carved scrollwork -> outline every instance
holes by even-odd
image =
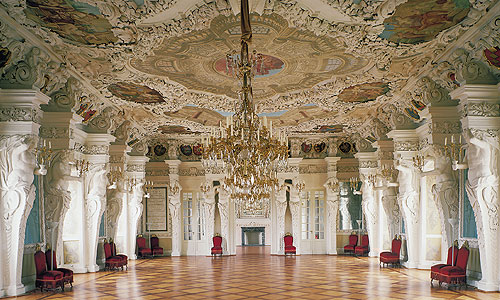
[[[467,106],[467,112],[468,116],[472,116],[493,117],[499,117],[500,115],[500,104],[496,103],[482,102],[469,102]]]
[[[0,107],[0,122],[15,121],[32,121],[37,123],[41,123],[41,115],[38,109],[18,107]]]

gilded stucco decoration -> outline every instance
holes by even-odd
[[[255,103],[264,98],[268,99],[278,95],[309,88],[336,75],[352,73],[363,69],[369,63],[365,58],[347,53],[338,39],[317,36],[311,31],[289,27],[287,21],[277,14],[262,15],[252,15],[251,19],[254,30],[252,47],[260,53],[264,54],[263,65],[258,67],[253,92]],[[154,54],[144,59],[132,59],[131,66],[137,70],[152,75],[169,78],[191,90],[204,91],[237,99],[237,83],[230,74],[231,70],[226,70],[225,55],[239,48],[239,17],[233,16],[219,16],[212,20],[208,29],[193,32],[164,40],[162,45],[154,51]]]
[[[351,2],[336,0],[322,0],[331,12],[315,12],[302,0],[268,0],[252,12],[254,39],[252,47],[265,55],[265,63],[254,81],[257,113],[268,113],[276,127],[294,133],[333,135],[340,134],[346,135],[366,129],[362,136],[384,137],[385,127],[393,127],[398,115],[410,107],[420,114],[421,107],[439,99],[425,99],[426,95],[435,96],[437,91],[443,95],[463,83],[497,83],[500,78],[494,55],[498,54],[499,14],[492,0],[395,0]],[[35,87],[50,95],[63,89],[68,78],[75,77],[79,82],[74,111],[85,118],[87,123],[105,113],[107,107],[114,106],[124,114],[109,116],[112,132],[119,123],[114,118],[129,119],[137,132],[134,139],[148,133],[152,138],[182,136],[190,133],[207,132],[234,109],[236,81],[228,76],[223,63],[226,53],[238,48],[238,1],[193,1],[194,5],[184,8],[182,1],[172,0],[119,1],[69,0],[5,0],[0,2],[0,9],[5,16],[0,22],[0,60],[1,84]],[[362,96],[344,96],[357,87],[374,84],[363,91]],[[465,45],[460,39],[467,30],[476,30]],[[428,76],[434,84],[422,85],[419,80]],[[490,19],[477,23],[488,9]],[[372,119],[379,118],[374,128]]]

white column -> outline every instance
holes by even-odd
[[[109,170],[114,176],[118,176],[118,178],[110,178],[114,181],[109,183],[109,185],[116,184],[115,188],[107,190],[106,213],[106,222],[107,230],[106,235],[114,240],[117,248],[117,252],[122,253],[126,252],[126,244],[127,212],[128,208],[127,207],[129,193],[131,193],[131,188],[128,183],[126,171],[128,156],[126,153],[131,148],[126,145],[121,145],[111,144],[109,151],[110,158],[109,161]]]
[[[500,174],[500,146],[499,142],[500,120],[500,114],[498,108],[500,101],[500,84],[494,85],[466,84],[451,92],[450,96],[455,99],[460,99],[460,105],[464,116],[461,120],[465,138],[468,144],[467,159],[469,169],[466,190],[473,209],[476,220],[480,255],[482,277],[478,284],[478,288],[485,291],[498,291],[500,287],[500,251],[500,242],[499,213],[500,201],[499,196]]]
[[[326,224],[325,229],[326,249],[326,253],[332,255],[337,255],[337,216],[339,208],[339,183],[337,177],[337,172],[336,165],[340,157],[326,157],[325,160],[327,163],[327,180],[324,185],[326,190]]]
[[[36,166],[36,161],[34,153],[34,149],[38,140],[38,133],[41,113],[40,104],[47,104],[50,98],[37,91],[31,90],[10,90],[0,89],[0,110],[3,116],[0,125],[0,179],[0,211],[2,216],[0,226],[0,257],[1,265],[0,296],[15,296],[25,292],[25,288],[21,281],[24,244],[26,222],[35,198],[35,187],[33,183],[33,172]]]
[[[144,156],[138,156],[132,155],[128,157],[127,166],[127,173],[128,177],[133,179],[133,183],[131,187],[131,193],[129,194],[127,206],[127,219],[125,250],[125,254],[131,259],[136,259],[136,252],[135,254],[136,247],[137,225],[143,211],[143,202],[144,192],[143,188],[145,180],[145,165],[150,159]]]
[[[42,123],[40,130],[40,136],[52,144],[53,155],[50,166],[46,166],[48,170],[43,182],[45,224],[46,240],[51,243],[53,242],[52,249],[56,249],[57,261],[60,265],[64,263],[63,239],[64,221],[72,200],[70,186],[73,182],[81,182],[81,178],[77,176],[73,176],[71,165],[74,161],[75,154],[73,149],[76,138],[83,144],[84,132],[75,126],[81,123],[83,118],[71,112],[44,112]],[[51,222],[57,222],[58,226],[51,231],[48,226]],[[52,232],[54,235],[54,240],[52,237]]]
[[[84,211],[85,217],[84,236],[83,243],[85,267],[88,272],[96,272],[100,269],[96,263],[98,242],[98,235],[101,218],[106,206],[107,174],[107,165],[109,158],[109,145],[115,138],[108,134],[92,133],[87,135],[83,158],[89,162],[89,169],[84,176]]]
[[[276,195],[275,199],[276,215],[275,213],[276,221],[276,229],[275,240],[276,244],[275,245],[275,249],[277,250],[275,254],[284,255],[284,246],[285,224],[285,216],[287,205],[287,201],[286,197],[287,187],[283,184],[280,189],[276,191],[275,195]]]
[[[181,161],[179,160],[168,160],[164,161],[168,164],[169,170],[169,178],[170,182],[169,186],[168,197],[169,202],[168,204],[170,216],[172,220],[172,252],[171,256],[180,256],[182,243],[182,232],[181,197],[181,191],[182,189],[179,182],[179,177],[178,172]]]
[[[406,236],[408,256],[407,268],[417,268],[419,264],[419,253],[421,237],[420,230],[421,225],[420,204],[420,177],[413,163],[413,158],[418,153],[419,147],[419,141],[415,130],[394,130],[388,133],[389,137],[393,138],[394,142],[394,147],[395,153],[398,158],[398,162],[396,168],[399,172],[398,177],[399,188],[398,201],[400,207],[405,221]]]
[[[301,250],[301,238],[302,240],[301,231],[301,226],[302,222],[301,217],[301,205],[300,192],[296,187],[294,181],[294,185],[290,189],[290,199],[289,204],[292,217],[292,231],[293,239],[296,249],[296,254],[300,256]]]
[[[213,181],[209,180],[205,180],[207,181],[203,182],[200,189],[202,192],[203,209],[205,221],[205,233],[207,245],[206,249],[206,255],[211,255],[211,249],[213,246],[213,237],[215,233],[215,195],[213,187]]]
[[[230,236],[230,229],[229,225],[230,221],[229,219],[230,207],[229,194],[221,188],[219,191],[219,199],[218,206],[220,217],[221,230],[221,234],[223,241],[222,240],[223,255],[230,255],[230,248],[229,244],[231,239]]]

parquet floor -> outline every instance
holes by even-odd
[[[429,281],[429,271],[383,268],[379,268],[378,258],[361,258],[342,256],[304,255],[296,257],[271,256],[257,247],[246,247],[247,254],[221,258],[199,257],[167,257],[134,261],[130,262],[128,271],[117,271],[75,275],[75,287],[70,291],[68,287],[64,293],[43,293],[35,291],[18,299],[316,299],[477,299],[500,299],[500,293],[481,293],[472,289],[455,291],[437,287],[431,288]]]

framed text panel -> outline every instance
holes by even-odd
[[[167,231],[168,218],[167,203],[167,187],[159,187],[151,189],[150,198],[146,198],[146,231],[149,227],[149,231]]]

